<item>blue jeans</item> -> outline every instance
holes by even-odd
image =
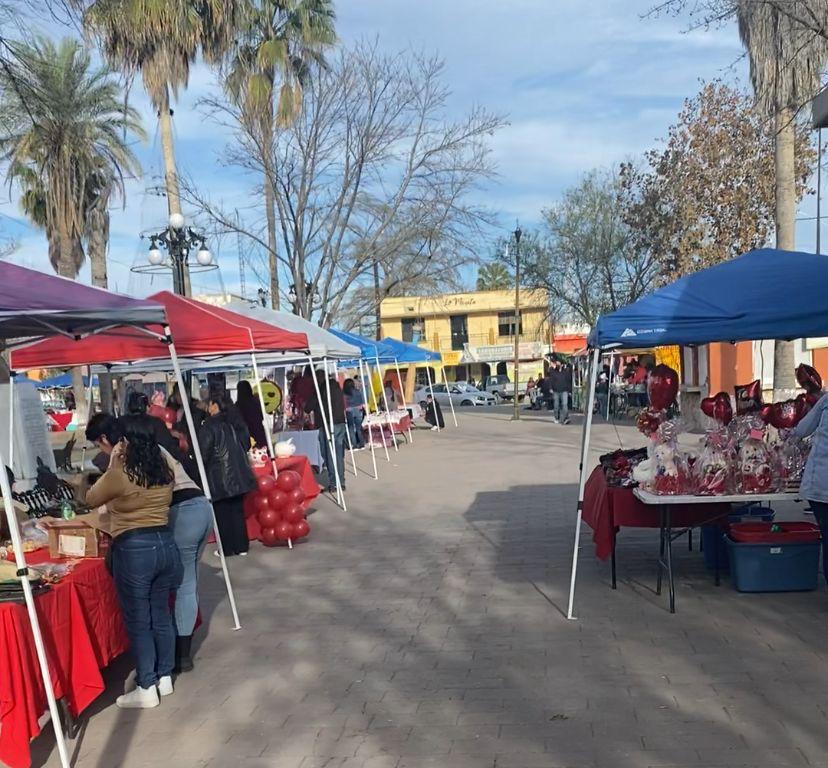
[[[346,432],[347,427],[345,423],[333,424],[333,431],[334,445],[336,453],[336,470],[339,476],[340,484],[343,489],[345,488],[344,461],[345,454]],[[329,445],[323,428],[319,430],[319,438],[321,455],[328,472],[328,486],[331,490],[336,487],[336,476],[331,458]]]
[[[554,392],[554,414],[557,419],[562,422],[568,418],[568,392]]]
[[[182,576],[182,564],[171,530],[154,528],[144,531],[135,528],[115,538],[112,545],[112,557],[113,575],[132,651],[136,662],[137,684],[145,689],[157,684],[159,678],[171,674],[175,663],[175,630],[169,604],[171,593],[179,586]]]
[[[212,526],[212,508],[210,502],[203,495],[171,506],[169,514],[169,523],[183,565],[183,578],[176,592],[175,613],[175,623],[177,634],[183,636],[191,635],[195,626],[198,609],[198,565]]]
[[[828,583],[828,502],[809,501],[809,504],[814,513],[815,518],[820,528],[822,536],[823,568],[823,575]]]
[[[364,412],[360,409],[347,409],[346,415],[348,430],[351,435],[351,439],[353,448],[362,448],[365,444],[362,427],[362,423],[364,419]]]

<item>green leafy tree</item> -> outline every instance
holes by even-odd
[[[514,280],[509,270],[503,263],[496,262],[492,262],[483,265],[479,268],[476,284],[476,288],[481,291],[494,290],[502,290],[514,287]]]
[[[278,309],[280,295],[277,250],[277,230],[274,169],[272,159],[274,131],[293,122],[301,110],[303,89],[309,78],[313,64],[324,65],[324,51],[335,42],[333,3],[329,0],[256,0],[246,9],[241,26],[241,36],[236,46],[225,84],[231,97],[240,107],[246,130],[259,149],[262,163],[270,280],[270,294],[273,307]]]

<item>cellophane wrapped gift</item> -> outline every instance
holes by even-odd
[[[678,435],[680,428],[676,422],[664,422],[654,434],[649,449],[649,453],[653,474],[647,490],[659,495],[679,495],[692,492],[692,478],[688,469],[686,457],[678,446]]]
[[[773,455],[764,438],[764,431],[753,428],[747,438],[740,443],[737,464],[737,491],[744,494],[762,494],[775,492],[779,486],[779,480]]]
[[[800,485],[809,449],[809,442],[793,437],[788,433],[776,446],[776,454],[780,485],[786,490],[796,490]]]
[[[732,492],[733,486],[733,457],[730,448],[727,434],[723,431],[712,431],[706,436],[702,450],[700,454],[693,465],[693,473],[695,492],[700,495],[726,495]]]

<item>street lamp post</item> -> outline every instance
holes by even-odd
[[[515,300],[514,333],[514,356],[513,397],[514,409],[513,420],[520,420],[520,413],[518,384],[519,368],[519,348],[520,326],[520,243],[522,232],[518,224],[513,234],[515,241],[515,262],[516,266],[515,275]]]
[[[149,235],[150,247],[147,256],[148,264],[133,266],[131,271],[139,273],[153,273],[171,271],[173,279],[173,289],[176,294],[183,296],[188,295],[188,286],[187,273],[216,269],[218,265],[214,262],[213,257],[207,246],[206,236],[185,225],[184,217],[177,212],[170,215],[168,227],[162,231]],[[191,252],[197,248],[195,262],[190,262],[189,257]],[[162,250],[166,251],[166,257]]]

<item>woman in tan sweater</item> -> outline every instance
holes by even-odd
[[[182,564],[168,521],[173,485],[173,472],[144,420],[127,417],[122,420],[124,438],[113,450],[109,468],[87,493],[87,503],[93,507],[106,505],[112,518],[112,557],[113,575],[136,666],[137,689],[117,698],[117,705],[124,708],[150,708],[158,705],[160,697],[174,693],[171,676],[175,661],[175,629],[169,605],[171,592],[176,589],[182,578]]]

